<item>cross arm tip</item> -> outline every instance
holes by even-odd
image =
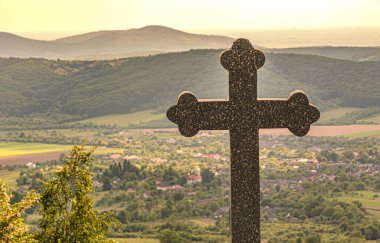
[[[314,105],[310,104],[308,99],[305,93],[301,90],[297,90],[292,92],[289,98],[290,117],[289,124],[289,129],[294,135],[299,136],[305,136],[309,132],[311,124],[317,121],[320,117],[320,113],[318,109]]]
[[[177,104],[169,108],[166,113],[167,118],[172,122],[178,125],[178,128],[181,134],[187,137],[195,136],[198,132],[198,129],[194,125],[192,121],[191,108],[193,106],[198,102],[197,98],[190,92],[184,92],[179,95]]]

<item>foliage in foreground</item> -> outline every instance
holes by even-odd
[[[84,146],[74,146],[70,151],[70,157],[66,159],[62,170],[56,173],[56,179],[47,182],[41,196],[42,215],[42,219],[40,223],[41,232],[38,237],[41,242],[100,242],[105,241],[105,236],[109,229],[112,219],[110,214],[97,215],[93,208],[93,202],[88,193],[93,192],[94,189],[91,170],[93,161],[90,157],[93,151],[86,151]]]
[[[19,202],[11,205],[10,201],[13,196],[8,194],[5,184],[0,180],[0,242],[35,242],[32,235],[28,234],[28,227],[23,221],[22,215],[25,210],[32,207],[39,199],[38,195],[35,191],[31,191]]]

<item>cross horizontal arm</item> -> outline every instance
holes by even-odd
[[[289,112],[288,105],[288,101],[285,99],[277,99],[279,100],[272,99],[266,100],[262,99],[258,99],[257,103],[259,116],[258,120],[259,128],[288,128]]]
[[[197,109],[197,113],[194,117],[194,124],[197,124],[199,130],[228,130],[229,117],[230,113],[229,110],[228,101],[222,100],[218,101],[214,101],[200,100],[200,102],[196,104]]]
[[[179,128],[180,133],[185,136],[190,137],[196,135],[199,130],[228,130],[228,122],[230,114],[229,109],[229,102],[225,100],[202,100],[198,101],[194,95],[190,93],[184,93],[179,97],[177,105],[171,107],[167,112],[167,116],[169,120],[177,124]]]
[[[306,135],[310,128],[310,124],[318,120],[320,115],[319,111],[312,105],[309,102],[305,94],[301,90],[293,92],[288,100],[284,99],[270,99],[266,100],[260,99],[257,102],[259,116],[258,120],[259,128],[288,128],[294,134],[298,136],[302,136]]]

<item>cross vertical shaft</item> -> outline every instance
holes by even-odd
[[[229,100],[234,119],[229,122],[230,126],[230,147],[231,151],[230,162],[230,178],[231,182],[230,199],[230,224],[232,238],[232,242],[260,242],[260,190],[259,167],[259,156],[258,125],[257,118],[251,115],[255,113],[257,100],[257,77],[256,73],[257,69],[263,65],[265,57],[261,52],[249,47],[251,44],[243,41],[239,43],[235,42],[231,50],[224,52],[221,57],[221,62],[225,69],[229,70]]]
[[[236,129],[230,131],[231,165],[231,191],[230,193],[231,197],[230,201],[231,213],[230,217],[231,226],[232,242],[260,242],[260,193],[259,166],[258,133],[258,129],[242,130],[234,130]]]
[[[288,128],[294,135],[303,136],[307,134],[311,124],[319,119],[320,113],[314,106],[310,104],[305,94],[301,91],[293,92],[288,99],[273,99],[263,100],[257,99],[257,70],[264,65],[265,57],[263,53],[253,48],[249,41],[244,39],[237,39],[231,48],[221,54],[221,63],[229,72],[229,100],[204,100],[198,101],[196,97],[190,93],[181,94],[176,105],[168,109],[167,114],[168,119],[177,124],[181,134],[188,137],[196,135],[199,130],[230,130],[230,138],[231,160],[230,167],[231,177],[230,202],[230,216],[232,239],[232,243],[239,243],[243,242],[260,243],[260,194],[259,165],[259,128]]]

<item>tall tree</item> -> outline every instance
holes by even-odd
[[[0,242],[36,242],[32,235],[28,234],[28,229],[27,225],[23,222],[22,213],[27,209],[32,207],[34,203],[38,202],[39,196],[34,190],[30,192],[19,202],[15,203],[11,205],[10,201],[13,196],[8,194],[5,184],[0,180]]]
[[[109,231],[110,224],[113,220],[110,214],[97,215],[93,208],[93,202],[88,193],[93,192],[94,188],[91,170],[94,159],[90,157],[93,151],[86,151],[84,145],[80,146],[74,146],[70,151],[70,157],[65,159],[63,169],[56,173],[56,178],[45,183],[45,187],[41,197],[42,213],[42,219],[40,223],[41,231],[38,239],[42,242],[104,242],[106,233]]]
[[[212,183],[210,182],[214,179],[215,175],[214,174],[210,169],[206,168],[204,169],[203,169],[201,173],[202,179],[202,181],[201,181],[203,185],[208,185],[206,184]]]
[[[106,191],[111,190],[112,188],[111,180],[107,177],[106,176],[103,180],[103,190]]]
[[[169,229],[163,229],[158,236],[160,243],[179,243],[183,242],[176,232]]]

